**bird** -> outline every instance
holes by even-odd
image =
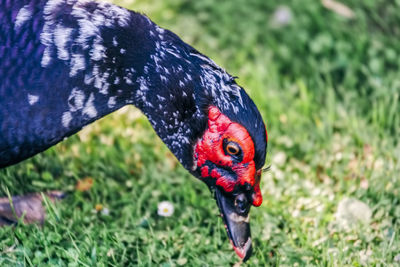
[[[91,0],[0,0],[0,169],[15,164],[45,150],[77,132],[94,121],[127,105],[134,105],[147,117],[153,129],[187,171],[205,183],[212,192],[224,223],[228,237],[237,255],[244,261],[252,255],[252,244],[249,220],[250,207],[262,205],[260,181],[267,151],[268,136],[263,118],[252,100],[242,87],[237,84],[235,77],[229,74],[212,60],[185,42],[172,32],[157,25],[145,15],[108,3]]]

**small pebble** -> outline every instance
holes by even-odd
[[[349,227],[357,225],[359,223],[367,224],[371,221],[372,212],[369,206],[363,202],[359,200],[352,198],[345,198],[340,201],[336,214],[336,219],[340,226]]]

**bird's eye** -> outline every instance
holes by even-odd
[[[226,151],[231,155],[238,155],[240,151],[240,147],[235,143],[233,142],[229,142],[226,146]]]

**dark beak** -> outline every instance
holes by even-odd
[[[251,256],[252,252],[252,245],[250,228],[249,219],[249,212],[251,204],[248,200],[245,194],[241,194],[234,196],[230,196],[225,194],[217,187],[215,190],[215,197],[226,227],[229,238],[237,255],[244,261],[245,261]]]

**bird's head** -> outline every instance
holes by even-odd
[[[249,221],[249,212],[251,206],[260,206],[262,202],[262,196],[260,190],[261,167],[263,166],[265,158],[267,139],[267,135],[264,127],[258,131],[253,129],[249,131],[246,127],[239,122],[234,121],[224,114],[215,106],[210,106],[208,110],[208,125],[202,136],[197,142],[194,148],[194,168],[196,171],[196,176],[205,182],[214,193],[216,201],[225,224],[229,238],[237,255],[244,260],[248,259],[252,252],[252,245]],[[252,134],[258,134],[262,136],[252,136]],[[260,118],[247,118],[251,120]],[[249,125],[252,123],[245,123]]]
[[[160,59],[149,65],[153,71],[151,77],[156,77],[142,84],[143,89],[149,86],[150,90],[139,90],[139,100],[146,99],[145,103],[141,107],[142,111],[146,114],[157,133],[183,166],[187,169],[196,177],[206,183],[214,195],[225,224],[229,238],[238,256],[244,260],[250,257],[252,250],[249,217],[250,206],[260,206],[262,202],[260,187],[261,170],[265,162],[267,143],[267,132],[261,116],[257,108],[243,88],[236,84],[235,79],[211,60],[183,42],[170,32],[163,31],[166,35],[160,44],[160,48],[154,52]]]

